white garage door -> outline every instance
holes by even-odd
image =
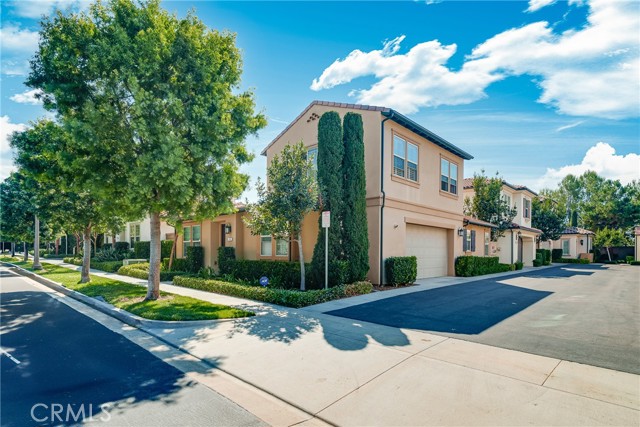
[[[447,233],[447,229],[419,225],[407,224],[406,235],[406,256],[417,256],[417,277],[420,278],[447,276],[448,264]]]

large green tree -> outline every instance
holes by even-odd
[[[505,230],[509,229],[517,212],[516,207],[509,206],[502,196],[502,192],[503,180],[497,175],[490,178],[486,176],[483,169],[479,174],[474,174],[473,183],[474,196],[472,198],[466,197],[464,203],[464,210],[465,214],[481,220],[493,223],[499,228],[492,230],[492,239],[495,240],[503,235]]]
[[[113,205],[95,196],[89,189],[85,189],[76,177],[72,162],[68,158],[69,148],[72,144],[72,136],[61,125],[49,120],[39,120],[26,130],[12,135],[11,144],[16,151],[15,162],[26,177],[30,178],[38,215],[60,230],[73,233],[80,233],[83,237],[83,261],[81,273],[81,283],[90,282],[91,239],[92,233],[103,232],[122,224],[123,219],[111,209]]]
[[[535,197],[532,202],[532,226],[541,230],[540,241],[558,240],[564,230],[566,217],[564,212],[560,211],[556,203],[550,196],[549,192],[541,194],[539,197]]]
[[[151,222],[151,248],[147,299],[157,299],[159,295],[160,249],[160,214],[168,211],[177,216],[212,216],[233,210],[232,199],[240,195],[247,183],[248,177],[238,172],[239,166],[251,159],[244,142],[246,137],[266,125],[263,115],[254,113],[253,93],[240,91],[241,59],[233,34],[210,30],[191,12],[181,19],[164,11],[158,1],[112,0],[94,3],[87,14],[58,15],[43,21],[39,46],[27,84],[42,90],[45,107],[58,112],[63,123],[73,134],[70,160],[79,178],[87,188],[128,214],[149,215]]]
[[[360,114],[350,112],[344,115],[343,126],[344,156],[342,165],[344,208],[343,223],[343,243],[344,259],[348,261],[348,283],[364,280],[369,270],[369,245],[366,202],[366,179],[364,159],[364,134],[362,118]]]
[[[344,152],[342,125],[339,114],[333,110],[323,114],[318,122],[318,140],[317,175],[319,194],[319,211],[331,211],[331,226],[328,232],[328,257],[330,264],[343,258],[342,248],[344,203],[343,192],[343,173],[342,168]],[[314,285],[319,286],[324,283],[325,269],[325,243],[324,230],[321,226],[322,219],[320,216],[318,238],[314,249],[311,269]],[[335,273],[335,264],[329,273]]]
[[[0,185],[0,234],[3,240],[9,240],[15,242],[24,242],[24,260],[28,260],[27,242],[33,241],[33,236],[35,212],[35,208],[32,202],[33,195],[28,187],[24,176],[18,172],[12,172]]]
[[[317,205],[318,194],[317,183],[311,163],[307,157],[307,151],[302,142],[297,144],[285,146],[279,155],[274,156],[267,171],[268,189],[259,181],[257,188],[259,201],[255,204],[250,204],[247,208],[249,215],[245,217],[245,221],[253,233],[258,235],[269,234],[278,239],[297,241],[300,267],[300,290],[306,290],[304,256],[303,252],[302,229],[303,220]]]

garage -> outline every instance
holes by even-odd
[[[421,278],[446,276],[448,271],[448,261],[447,230],[443,228],[430,227],[421,225],[407,224],[406,233],[406,241],[405,252],[407,256],[417,256],[417,278]]]

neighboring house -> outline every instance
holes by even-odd
[[[552,249],[562,249],[562,256],[565,258],[577,258],[582,254],[589,254],[593,246],[593,238],[595,233],[589,230],[577,227],[566,227],[558,240],[547,242],[541,242],[541,247]]]
[[[151,234],[150,217],[147,216],[141,220],[129,222],[126,223],[124,228],[120,233],[116,234],[116,242],[124,241],[129,242],[131,250],[136,242],[139,241],[151,241]],[[169,240],[173,238],[174,228],[163,221],[161,221],[161,240]],[[105,243],[112,243],[112,235],[105,233]]]
[[[472,160],[472,156],[398,112],[390,108],[330,102],[314,101],[261,152],[267,157],[267,166],[285,145],[303,142],[312,158],[317,155],[318,119],[327,111],[337,111],[342,118],[348,111],[362,115],[364,131],[367,212],[370,268],[368,279],[374,283],[384,283],[384,259],[393,256],[415,255],[418,260],[418,278],[454,275],[454,259],[463,253],[463,196],[460,184],[464,171],[464,160]],[[318,232],[318,212],[305,218],[303,240],[305,261],[311,259]],[[291,248],[290,252],[296,253],[297,249]]]
[[[491,223],[467,216],[465,216],[463,221],[464,227],[462,230],[463,244],[463,255],[476,256],[497,256],[497,243],[491,241],[491,230],[498,227]]]
[[[516,208],[516,214],[511,225],[497,241],[497,253],[501,263],[511,264],[520,261],[527,266],[532,266],[535,258],[536,242],[542,231],[532,227],[532,199],[538,195],[525,186],[511,184],[503,180],[502,191],[502,198],[507,201],[508,205]],[[464,197],[474,198],[473,182],[473,178],[465,178],[463,185]]]

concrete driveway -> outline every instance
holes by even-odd
[[[484,279],[405,294],[327,312],[332,315],[390,326],[426,331],[474,342],[633,373],[640,374],[640,268],[626,265],[565,265],[542,270],[532,270],[521,274],[490,279]]]

